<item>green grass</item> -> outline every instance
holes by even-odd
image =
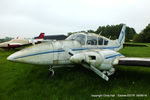
[[[51,77],[48,70],[49,66],[42,66],[18,63],[11,62],[6,60],[7,56],[8,56],[14,52],[16,51],[12,50],[14,51],[6,50],[8,51],[0,50],[0,100],[90,100],[92,99],[97,100],[102,99],[107,99],[111,100],[116,99],[120,100],[123,99],[145,99],[149,100],[150,98],[150,68],[141,67],[135,66],[137,67],[129,66],[116,66],[116,72],[114,75],[110,76],[110,80],[107,82],[99,77],[94,73],[93,72],[86,69],[81,66],[77,66],[73,68],[61,68],[55,69],[55,76]],[[149,46],[149,47],[126,47],[120,51],[123,55],[127,56],[136,57],[150,57],[150,48],[150,44],[145,44]],[[149,95],[147,97],[137,98],[119,98],[115,97],[115,98],[108,97],[96,98],[90,96],[93,94],[128,94],[145,94]]]

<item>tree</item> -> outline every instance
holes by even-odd
[[[143,36],[139,34],[136,34],[133,39],[133,41],[139,43],[143,42]]]
[[[87,30],[87,32],[91,33],[95,33],[95,31],[90,29],[91,30]]]
[[[99,27],[96,31],[96,32],[98,35],[101,31],[101,35],[105,36],[106,37],[110,37],[111,35],[111,39],[117,39],[118,38],[123,25],[124,24],[120,24],[118,25],[114,25],[100,26]],[[134,35],[136,35],[136,30],[135,32],[134,28],[131,28],[127,26],[126,29],[126,36],[125,41],[129,41],[133,39]]]
[[[150,42],[150,24],[148,24],[145,29],[144,29],[140,32],[141,33],[135,36],[133,41],[136,42]]]
[[[8,37],[4,37],[6,38],[0,39],[0,42],[5,42],[10,40],[14,38]]]

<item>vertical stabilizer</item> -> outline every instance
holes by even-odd
[[[124,24],[122,28],[118,39],[114,41],[118,42],[118,45],[116,49],[114,50],[117,51],[118,51],[123,48],[123,44],[125,40],[125,35],[126,25]]]
[[[42,33],[35,39],[43,39],[45,34],[46,33]]]
[[[121,30],[118,40],[119,44],[122,45],[123,44],[125,39],[125,35],[126,25],[124,24]]]

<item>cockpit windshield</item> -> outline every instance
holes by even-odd
[[[85,45],[85,35],[81,34],[75,34],[70,36],[65,40],[74,40],[78,41],[81,45]]]

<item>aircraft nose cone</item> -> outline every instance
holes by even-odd
[[[12,54],[6,58],[8,59],[6,60],[12,61],[16,61],[15,57],[16,59],[18,55],[15,53],[13,54]]]
[[[42,43],[37,45],[31,46],[29,47],[16,52],[16,53],[11,54],[7,59],[7,60],[11,61],[24,63],[35,64],[52,64],[53,62],[53,51],[52,53],[53,49],[52,45],[49,44],[51,43]]]
[[[12,56],[11,55],[7,57],[7,60],[11,61],[14,60]]]

